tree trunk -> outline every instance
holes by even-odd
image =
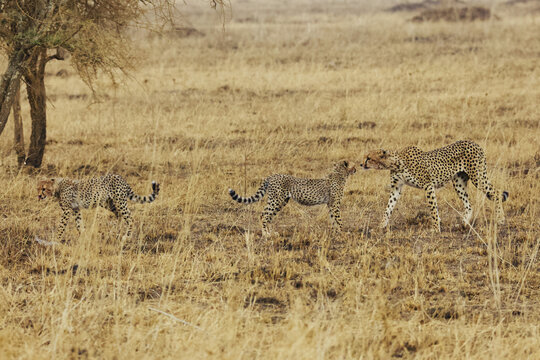
[[[45,48],[36,48],[31,56],[27,70],[24,75],[27,86],[27,91],[30,108],[30,112],[32,123],[29,149],[26,161],[26,165],[38,168],[41,166],[45,148],[46,138],[46,95],[44,79],[45,71],[45,67],[47,60],[47,53]]]
[[[24,134],[23,130],[21,110],[20,99],[20,85],[16,90],[13,105],[14,131],[14,149],[17,156],[17,160],[19,167],[23,166],[25,162],[26,158],[24,143]]]
[[[0,135],[3,131],[8,119],[15,96],[20,84],[20,80],[22,73],[22,69],[28,56],[21,50],[16,50],[10,55],[7,68],[0,81]]]

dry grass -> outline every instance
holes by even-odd
[[[500,21],[459,24],[413,24],[405,20],[411,15],[390,14],[352,7],[355,2],[302,4],[286,9],[280,1],[270,13],[247,1],[237,2],[234,19],[223,34],[215,15],[191,10],[197,36],[139,36],[140,67],[123,89],[102,85],[103,102],[93,103],[88,91],[65,62],[48,67],[49,142],[40,174],[18,173],[13,151],[11,122],[0,138],[0,239],[0,358],[337,358],[540,358],[539,175],[540,23],[537,18],[507,16],[499,9]],[[359,172],[349,180],[343,205],[344,235],[330,237],[326,209],[288,205],[273,223],[282,236],[266,242],[261,239],[259,217],[263,205],[241,206],[231,201],[225,189],[233,187],[243,194],[252,194],[262,178],[277,171],[302,176],[323,176],[335,159],[361,160],[363,153],[372,147],[398,148],[413,144],[429,150],[462,139],[473,139],[486,149],[489,173],[495,185],[511,193],[505,208],[508,224],[495,230],[491,223],[494,205],[473,188],[474,230],[460,229],[456,210],[462,208],[450,185],[438,192],[443,234],[431,235],[422,191],[407,188],[394,214],[390,234],[376,230],[387,202],[387,172]],[[35,236],[51,239],[61,212],[56,202],[38,203],[35,194],[36,179],[42,176],[86,177],[110,171],[124,175],[138,193],[149,193],[152,178],[162,182],[162,193],[153,205],[132,205],[137,230],[133,239],[121,241],[124,225],[103,210],[83,212],[87,231],[78,239],[73,222],[68,227],[66,244],[51,249],[33,242]],[[150,308],[167,312],[187,324]],[[68,75],[54,76],[62,68]]]

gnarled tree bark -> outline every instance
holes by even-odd
[[[25,164],[26,156],[24,142],[24,134],[22,122],[21,108],[20,99],[20,85],[16,90],[12,108],[13,108],[14,130],[14,149],[17,156],[17,160],[19,167],[23,166]]]
[[[41,166],[45,148],[46,138],[46,93],[44,80],[45,72],[45,66],[48,60],[47,55],[47,50],[44,48],[35,48],[24,72],[24,78],[26,82],[27,93],[30,106],[30,113],[32,122],[29,148],[26,160],[26,165],[38,168]]]
[[[12,105],[19,87],[22,74],[23,68],[28,56],[23,50],[16,50],[9,56],[8,66],[0,81],[0,134],[2,133],[8,120]]]

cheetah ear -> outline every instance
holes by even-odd
[[[343,165],[348,168],[349,164],[348,165],[348,161],[344,160],[346,161],[343,161]]]

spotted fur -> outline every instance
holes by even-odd
[[[500,192],[493,187],[487,176],[486,167],[486,160],[484,152],[479,145],[471,141],[457,141],[457,142],[435,150],[424,152],[413,146],[409,147],[397,152],[393,152],[380,149],[369,152],[363,164],[363,169],[391,170],[391,194],[381,227],[387,226],[393,210],[401,194],[402,185],[407,185],[425,190],[427,200],[430,206],[433,223],[436,230],[440,232],[440,221],[435,193],[435,189],[442,187],[451,180],[455,189],[465,208],[463,218],[465,223],[469,224],[472,217],[472,209],[468,199],[467,184],[469,180],[490,199],[497,203],[497,218],[500,223],[504,223],[504,215],[502,204],[508,197],[508,191]]]
[[[59,201],[60,206],[63,211],[63,215],[57,230],[56,238],[61,241],[68,220],[75,215],[77,230],[81,233],[81,221],[80,208],[92,208],[98,206],[104,207],[114,213],[118,219],[121,215],[127,224],[126,236],[130,236],[132,229],[132,219],[130,211],[127,205],[127,200],[133,201],[139,203],[149,203],[155,201],[160,189],[158,183],[152,181],[152,193],[147,196],[139,196],[135,194],[127,182],[119,175],[109,174],[102,176],[80,181],[60,178],[39,181],[37,187],[39,201],[51,196],[55,196]]]
[[[266,178],[262,183],[256,194],[250,197],[241,197],[233,190],[229,188],[229,193],[232,199],[240,203],[249,204],[259,201],[268,193],[268,200],[261,217],[262,221],[263,235],[269,235],[268,226],[274,216],[286,205],[291,198],[300,204],[308,206],[325,204],[329,207],[330,218],[334,220],[335,225],[341,230],[342,224],[340,210],[340,205],[347,177],[357,171],[353,164],[343,160],[334,165],[333,171],[325,178],[321,179],[313,179],[297,178],[289,175],[277,174],[272,175]]]

